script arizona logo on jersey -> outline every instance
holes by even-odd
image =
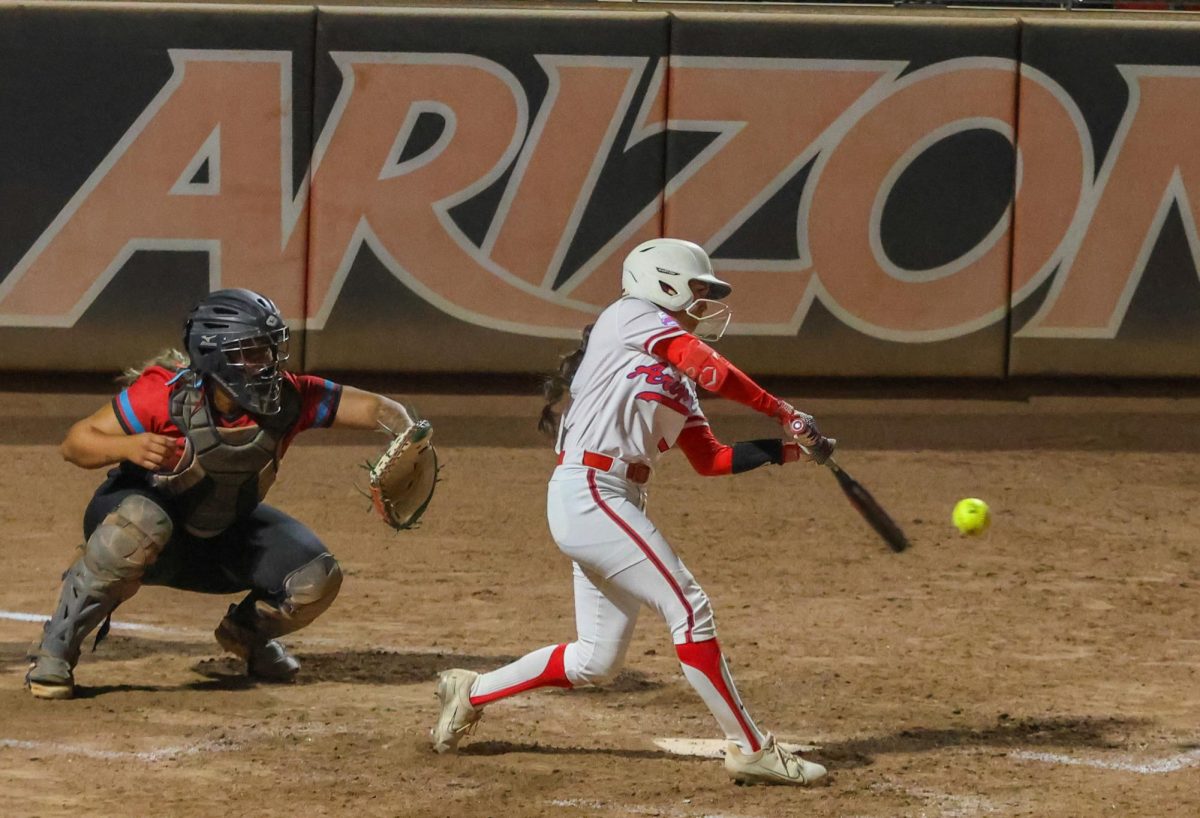
[[[691,414],[685,403],[691,396],[683,380],[667,373],[667,364],[657,363],[652,365],[639,365],[625,377],[630,380],[642,377],[648,385],[661,387],[664,392],[650,391],[642,391],[635,395],[635,399],[659,402],[686,416]]]

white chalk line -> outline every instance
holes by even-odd
[[[107,750],[82,745],[43,741],[35,741],[11,739],[0,739],[0,749],[6,748],[31,751],[46,754],[76,756],[101,760],[136,761],[147,763],[154,763],[202,753],[224,752],[236,749],[242,745],[230,740],[204,741],[186,745],[169,746],[147,751],[129,751]]]
[[[106,761],[134,761],[151,764],[201,754],[237,751],[256,739],[304,736],[323,735],[350,732],[343,726],[333,726],[322,724],[310,723],[294,726],[287,729],[250,729],[237,738],[224,737],[179,745],[171,745],[144,751],[126,751],[101,749],[89,745],[59,742],[0,738],[0,749],[24,750],[42,754],[80,757]]]
[[[1200,748],[1173,756],[1141,764],[1127,756],[1122,759],[1112,759],[1084,758],[1052,753],[1028,751],[1016,751],[1009,754],[1011,758],[1071,766],[1084,766],[1098,769],[1122,771],[1143,774],[1165,774],[1200,765]]]
[[[343,639],[295,634],[294,643],[289,641],[289,645],[306,646],[335,646],[345,650],[353,647],[367,650],[407,654],[420,653],[431,653],[449,656],[470,656],[472,652],[453,649],[435,645],[429,646],[370,644],[363,646],[350,645]],[[113,630],[120,630],[155,634],[178,637],[209,639],[212,635],[210,630],[176,628],[113,620],[110,626]],[[0,610],[0,620],[40,623],[48,621],[49,617],[45,615],[18,611]]]
[[[112,621],[110,627],[115,630],[125,630],[179,636],[191,636],[198,632],[130,622],[118,621]],[[4,619],[16,621],[41,623],[49,620],[49,616],[23,612],[0,610],[0,619]]]

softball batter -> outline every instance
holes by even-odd
[[[394,400],[311,376],[297,376],[280,369],[287,356],[288,329],[272,300],[249,290],[229,289],[215,291],[195,305],[185,323],[184,340],[189,358],[166,356],[147,365],[114,400],[72,427],[62,445],[63,457],[80,468],[115,466],[93,496],[84,514],[85,544],[64,576],[60,598],[33,653],[25,684],[33,696],[46,699],[72,698],[75,691],[74,671],[86,636],[102,622],[98,643],[114,610],[145,584],[209,593],[249,592],[239,604],[231,605],[214,633],[221,646],[246,661],[248,675],[267,681],[289,681],[301,666],[275,638],[305,627],[328,608],[340,590],[343,575],[338,563],[310,528],[261,501],[273,482],[280,461],[296,434],[313,427],[406,430],[413,422],[406,409]]]
[[[645,487],[661,454],[678,446],[698,472],[707,476],[743,473],[768,463],[822,462],[831,455],[836,441],[821,435],[810,417],[765,391],[700,339],[719,339],[731,317],[722,300],[732,288],[714,275],[707,254],[695,243],[674,239],[655,239],[636,246],[623,263],[623,297],[605,309],[584,335],[580,349],[563,359],[559,374],[548,383],[542,426],[553,430],[555,405],[569,383],[571,404],[557,431],[558,465],[549,483],[547,509],[550,530],[560,549],[573,561],[577,636],[574,642],[544,647],[485,675],[458,668],[441,673],[436,691],[443,709],[431,735],[437,752],[453,751],[490,703],[537,687],[600,685],[612,679],[621,668],[641,607],[652,608],[668,625],[683,673],[713,714],[728,739],[724,766],[736,781],[808,785],[825,774],[825,768],[786,751],[756,725],[744,708],[719,647],[709,598],[645,512]],[[722,445],[714,436],[697,400],[696,385],[748,406],[782,423],[797,442],[768,439]]]

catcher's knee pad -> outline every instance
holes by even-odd
[[[564,655],[564,670],[571,683],[576,686],[587,685],[601,686],[610,683],[616,678],[624,664],[628,642],[611,642],[589,643],[577,641],[568,645]]]
[[[283,583],[284,597],[277,605],[261,600],[255,605],[260,618],[255,630],[268,638],[274,638],[299,629],[309,624],[329,608],[339,592],[344,577],[337,561],[331,554],[325,553],[289,573]]]
[[[84,561],[88,569],[100,580],[110,582],[138,579],[155,560],[172,535],[173,527],[170,517],[164,509],[152,500],[142,495],[134,494],[124,498],[93,532],[84,547]]]

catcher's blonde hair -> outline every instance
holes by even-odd
[[[137,366],[127,368],[116,380],[119,384],[127,386],[133,383],[147,369],[153,366],[159,366],[174,371],[180,371],[187,368],[190,364],[190,360],[187,354],[175,348],[169,347],[161,350],[152,357]]]

